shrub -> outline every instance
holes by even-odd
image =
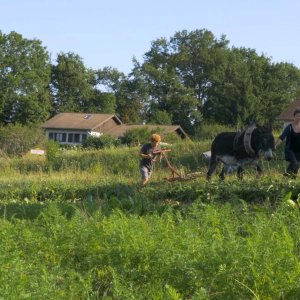
[[[212,139],[218,134],[222,132],[231,131],[237,131],[237,129],[236,128],[225,125],[219,124],[202,124],[201,126],[196,129],[195,135],[195,139],[197,140],[201,140]]]
[[[179,143],[183,142],[183,141],[180,136],[176,133],[175,132],[171,132],[171,133],[162,134],[162,141],[164,142],[173,144],[174,143]]]
[[[163,138],[164,134],[164,129],[160,128],[159,126],[153,129],[150,129],[150,128],[146,126],[142,128],[135,128],[127,130],[121,139],[122,144],[130,145],[131,146],[135,146],[149,142],[151,134],[155,133],[159,133]]]
[[[82,147],[85,148],[96,149],[111,148],[120,145],[120,140],[108,135],[102,135],[99,137],[90,136],[83,142]]]
[[[21,126],[23,125],[8,125],[0,128],[0,147],[3,153],[10,156],[17,155],[21,155],[27,152],[32,148],[38,146],[43,147],[46,142],[46,138],[42,129],[40,128]]]
[[[59,145],[56,141],[50,140],[49,140],[46,145],[46,154],[47,160],[50,164],[54,163],[57,157],[59,149]]]

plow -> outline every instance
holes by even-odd
[[[186,181],[193,180],[201,176],[203,176],[203,174],[204,173],[200,172],[189,173],[183,176],[172,166],[167,156],[167,153],[171,151],[170,149],[164,149],[156,151],[152,154],[161,154],[161,159],[164,159],[167,165],[167,167],[170,171],[171,172],[170,176],[164,179],[170,182],[179,181]]]

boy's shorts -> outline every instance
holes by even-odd
[[[139,167],[141,175],[141,176],[143,180],[145,179],[149,179],[151,177],[152,171],[153,170],[149,170],[147,167],[143,166],[141,166]]]

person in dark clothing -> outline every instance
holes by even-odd
[[[150,179],[153,169],[154,162],[156,161],[157,157],[161,155],[162,154],[155,154],[155,151],[157,151],[161,150],[159,144],[161,140],[161,139],[160,135],[156,134],[152,134],[151,137],[151,143],[147,143],[143,145],[139,153],[139,156],[143,159],[141,159],[139,167],[141,175],[141,187],[143,187],[147,184],[149,179]]]
[[[286,126],[275,144],[275,149],[280,145],[282,141],[286,139],[285,150],[285,158],[289,163],[285,173],[283,175],[288,176],[296,177],[300,164],[300,107],[294,111],[293,115],[295,120],[290,124]]]

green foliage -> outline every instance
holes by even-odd
[[[73,54],[60,54],[52,72],[51,92],[54,110],[86,111],[91,109],[104,112],[115,108],[125,122],[137,122],[148,119],[163,123],[169,118],[205,141],[199,142],[186,141],[173,144],[168,156],[171,163],[184,177],[193,170],[200,175],[193,181],[168,182],[164,180],[170,170],[164,170],[164,160],[156,163],[151,182],[143,190],[139,188],[138,147],[129,148],[90,150],[81,149],[60,151],[58,144],[51,140],[47,145],[47,158],[27,155],[22,157],[0,158],[0,242],[0,289],[2,299],[269,299],[299,299],[300,184],[298,180],[281,178],[286,163],[282,160],[283,146],[274,161],[262,162],[266,176],[257,177],[253,170],[246,170],[243,182],[230,177],[221,183],[215,176],[209,183],[205,179],[207,164],[201,153],[210,149],[210,139],[220,132],[234,129],[227,126],[241,126],[251,120],[263,122],[273,120],[289,100],[299,93],[299,70],[290,64],[272,64],[269,58],[257,55],[253,49],[229,49],[224,35],[218,40],[207,30],[177,32],[170,40],[162,39],[153,42],[143,64],[135,63],[135,68],[129,77],[113,69],[107,68],[96,73],[85,68],[80,58]],[[0,117],[4,120],[25,124],[43,121],[49,109],[49,70],[48,57],[39,41],[24,40],[19,34],[12,33],[8,35],[0,34],[0,84],[2,88]],[[34,146],[44,144],[40,132],[16,125],[0,128],[0,146],[5,155],[22,154]],[[124,142],[131,144],[148,142],[152,130],[146,129],[126,133]],[[110,87],[110,93],[102,93],[95,88],[99,83]],[[201,125],[202,117],[207,121],[218,120],[222,125]],[[163,141],[170,142],[173,138],[158,130],[163,137]],[[105,136],[102,145],[112,145],[113,141]]]
[[[46,157],[49,164],[52,165],[56,162],[58,155],[59,150],[59,146],[58,142],[57,142],[53,140],[48,140],[46,146]]]
[[[271,58],[256,53],[254,49],[230,47],[225,35],[217,38],[207,29],[197,29],[193,31],[181,30],[168,39],[163,37],[153,41],[149,50],[144,55],[144,61],[133,60],[134,66],[130,74],[126,75],[111,67],[95,70],[86,68],[81,58],[73,52],[58,53],[55,64],[51,65],[49,61],[49,55],[39,40],[25,40],[20,34],[13,32],[7,35],[0,33],[0,85],[2,89],[0,97],[0,123],[40,124],[55,113],[64,111],[75,112],[116,113],[124,123],[139,124],[143,121],[158,124],[178,124],[191,136],[197,135],[198,128],[204,123],[215,122],[229,126],[242,127],[253,121],[264,123],[274,122],[279,114],[289,102],[300,95],[300,70],[289,63],[272,63]]]
[[[0,128],[0,146],[2,153],[11,156],[19,155],[23,155],[31,149],[37,147],[42,147],[46,144],[46,139],[43,130],[40,128],[32,127],[28,127],[20,125],[8,125]]]
[[[168,112],[160,110],[156,110],[158,111],[153,111],[148,123],[151,124],[165,125],[169,125],[172,124],[172,119]]]
[[[93,97],[89,103],[89,107],[85,109],[87,112],[100,113],[107,113],[114,114],[116,109],[116,100],[115,96],[111,93],[106,93],[96,90],[94,91],[94,95]]]
[[[265,165],[266,176],[258,178],[249,171],[242,182],[230,176],[224,183],[218,180],[206,181],[204,175],[207,165],[201,159],[201,153],[209,147],[210,140],[200,142],[187,141],[172,145],[172,151],[168,153],[169,160],[182,173],[196,169],[202,175],[193,181],[173,182],[164,181],[165,173],[162,164],[157,163],[150,184],[141,190],[138,186],[138,148],[101,149],[96,151],[78,150],[58,151],[56,143],[50,172],[41,166],[48,166],[45,158],[29,156],[0,161],[1,171],[0,178],[0,239],[2,243],[0,250],[0,280],[1,296],[6,299],[30,298],[79,299],[279,299],[296,299],[300,297],[299,289],[300,263],[297,249],[300,238],[300,185],[298,180],[282,180],[278,173],[284,165],[277,166],[278,161]]]
[[[197,140],[211,140],[218,134],[222,132],[228,132],[237,131],[237,128],[231,126],[219,124],[205,123],[204,123],[196,129],[194,137]]]
[[[173,132],[166,133],[164,129],[159,127],[159,126],[155,128],[150,128],[146,125],[142,128],[135,128],[127,130],[125,133],[121,138],[122,145],[123,144],[125,144],[131,146],[135,146],[150,142],[150,140],[151,134],[156,133],[160,134],[162,139],[162,142],[171,143],[179,143],[183,142],[181,138],[177,133]]]
[[[86,140],[82,143],[82,147],[84,148],[97,149],[109,148],[116,147],[120,145],[120,140],[109,135],[102,135],[98,137],[90,136],[88,136]]]
[[[52,98],[52,106],[54,112],[76,112],[89,111],[89,103],[94,96],[93,89],[94,72],[85,68],[82,59],[77,55],[73,53],[60,53],[57,57],[57,64],[52,66],[51,92]]]
[[[171,144],[175,144],[186,143],[186,140],[183,140],[178,134],[174,132],[166,133],[162,132],[162,137],[163,141],[161,141],[167,143]]]
[[[97,83],[105,86],[109,91],[113,92],[116,98],[116,112],[121,119],[125,123],[141,123],[142,118],[141,116],[141,112],[144,108],[143,105],[147,92],[144,82],[140,77],[140,71],[133,71],[131,76],[126,76],[122,73],[115,69],[107,67],[100,70],[98,70],[96,75],[97,79]]]
[[[122,144],[124,144],[134,146],[150,142],[150,137],[152,133],[157,132],[159,133],[161,131],[158,127],[157,130],[152,130],[148,127],[146,126],[142,128],[135,128],[127,130],[123,136],[122,135],[121,140]]]
[[[202,29],[189,32],[185,30],[176,33],[170,39],[162,38],[153,41],[150,50],[144,54],[144,62],[135,66],[134,71],[139,70],[139,75],[144,81],[148,91],[148,97],[144,101],[148,117],[153,118],[158,110],[163,110],[172,117],[172,123],[181,125],[188,133],[192,134],[202,121],[207,122],[211,121],[233,126],[243,126],[253,121],[264,123],[273,122],[287,103],[299,95],[300,77],[300,71],[293,65],[284,63],[280,64],[273,64],[270,58],[258,54],[252,49],[228,47],[229,42],[224,35],[217,39],[210,31]]]
[[[296,299],[300,296],[298,287],[300,270],[295,244],[299,239],[299,212],[281,204],[270,213],[267,206],[258,208],[241,203],[222,205],[215,203],[206,204],[196,200],[184,213],[169,206],[161,213],[144,214],[142,217],[116,209],[107,217],[99,210],[89,213],[88,206],[64,206],[58,203],[51,203],[41,206],[40,213],[32,219],[2,218],[0,238],[3,242],[0,252],[1,274],[0,278],[1,294],[4,298],[42,298],[46,295],[51,298],[86,298],[101,299],[105,298],[120,299],[205,299],[213,297],[217,299]],[[123,201],[115,199],[121,205]]]
[[[39,40],[29,40],[24,38],[16,32],[12,32],[7,35],[0,32],[0,84],[1,88],[0,99],[0,121],[2,124],[7,122],[24,124],[22,125],[38,124],[45,120],[49,114],[50,106],[50,100],[48,87],[50,80],[50,69],[49,55]]]
[[[133,59],[134,66],[130,74],[126,75],[111,67],[94,70],[85,67],[81,58],[73,52],[58,53],[55,64],[51,65],[48,53],[38,40],[24,39],[19,33],[0,34],[0,84],[2,88],[0,98],[0,122],[27,125],[42,123],[51,114],[64,111],[75,112],[116,113],[124,123],[139,124],[143,121],[158,124],[179,124],[191,136],[197,135],[198,128],[202,123],[217,122],[225,125],[242,127],[253,121],[264,123],[274,122],[279,114],[290,101],[300,96],[300,70],[289,63],[272,63],[271,58],[256,53],[254,49],[229,47],[229,41],[224,34],[218,39],[207,29],[197,29],[193,31],[181,30],[168,39],[163,37],[153,41],[142,62]]]

